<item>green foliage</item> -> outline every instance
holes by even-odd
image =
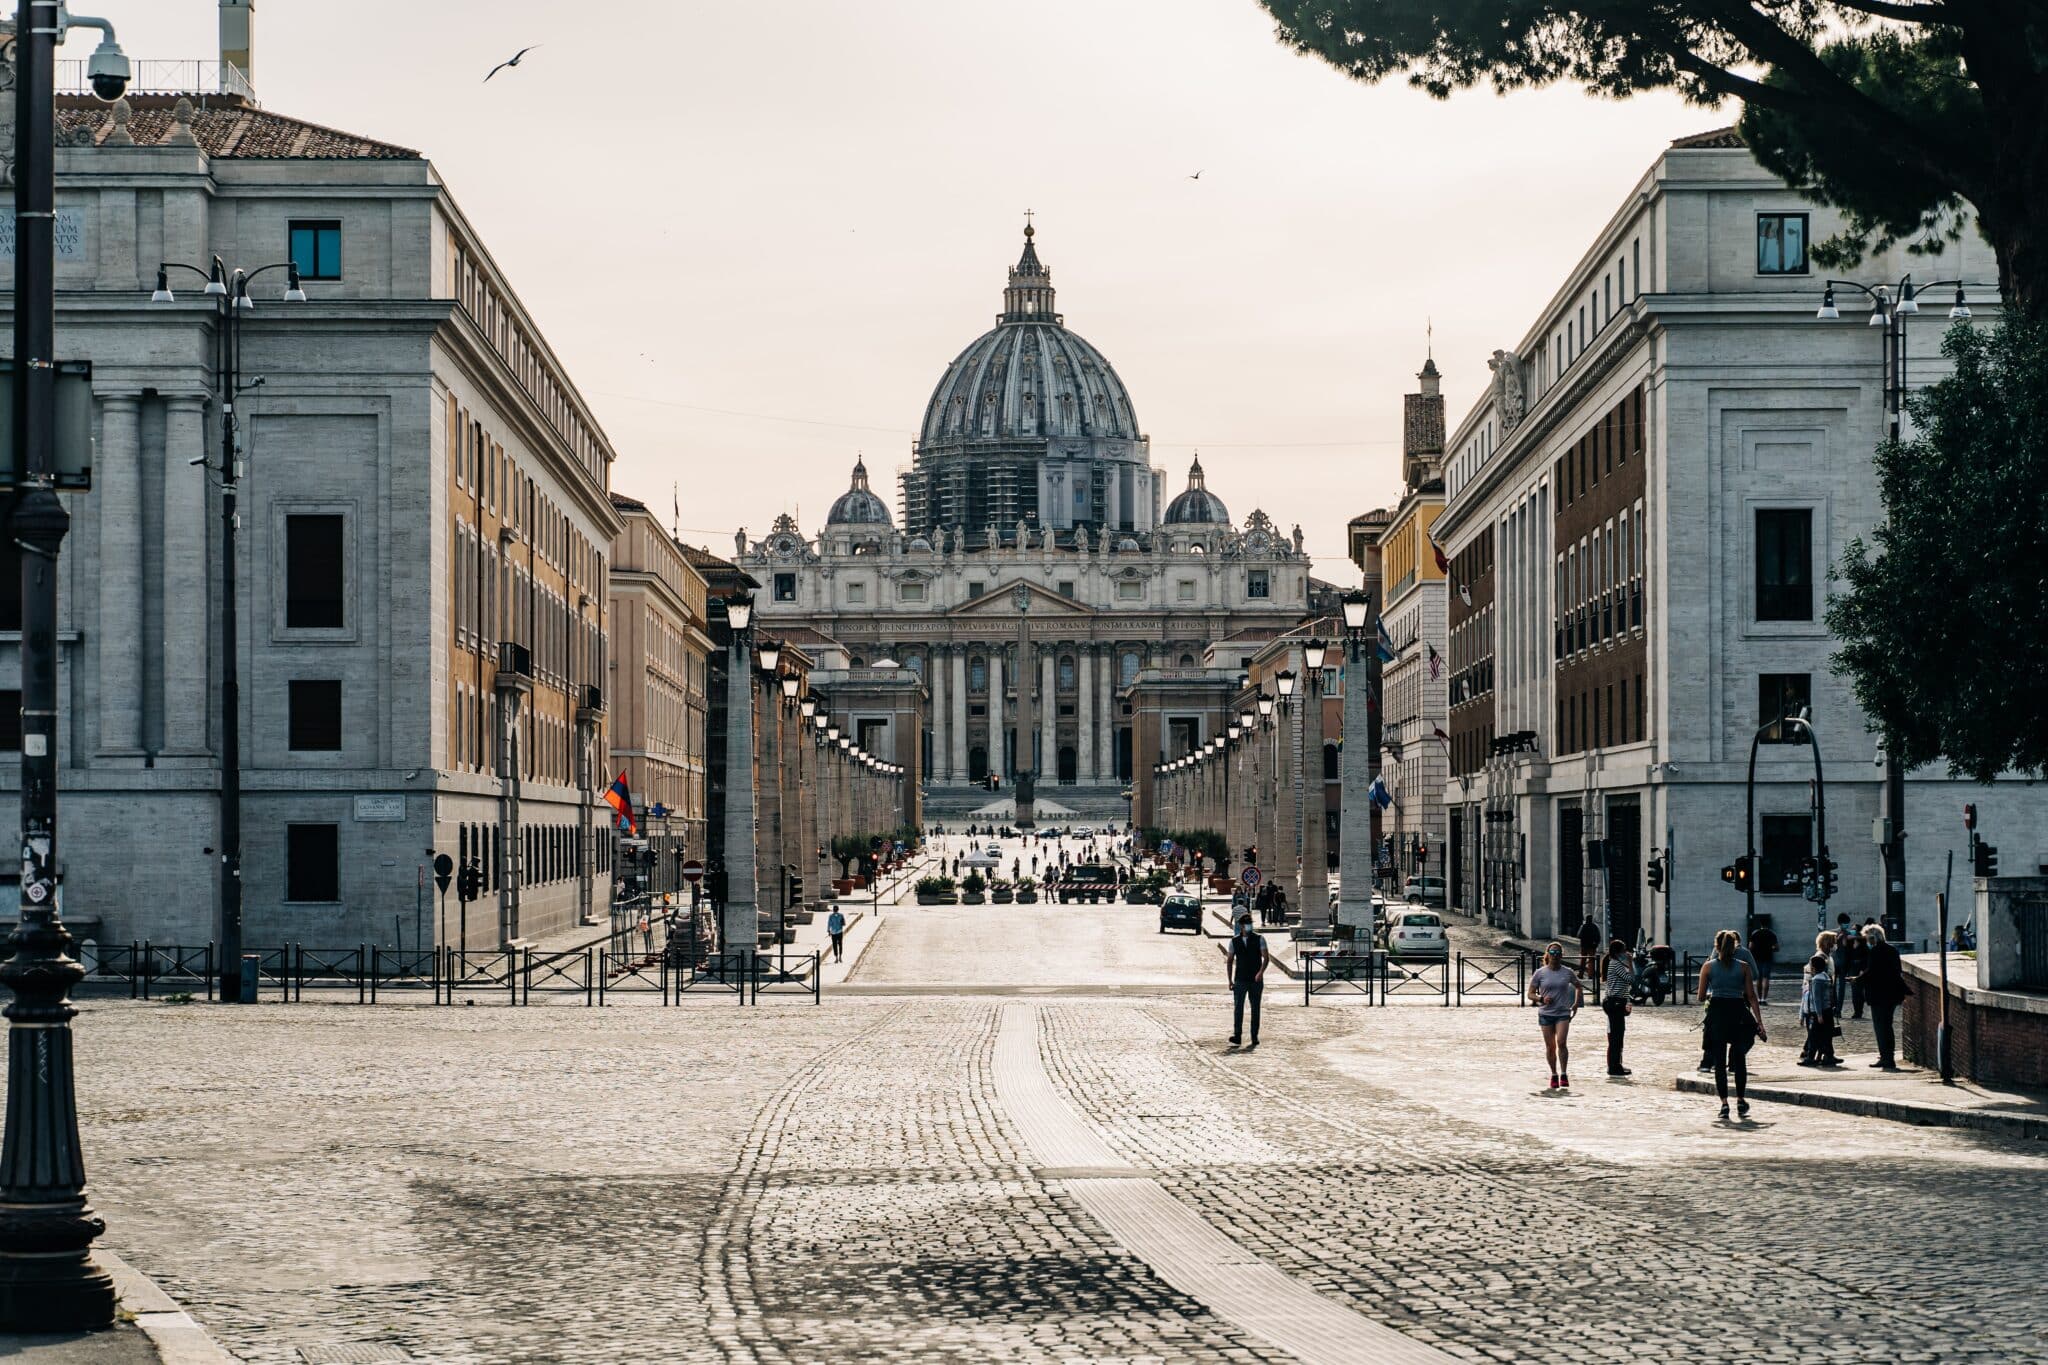
[[[829,847],[830,854],[839,864],[842,878],[850,877],[853,864],[868,855],[871,850],[871,835],[840,835],[831,839]]]
[[[961,883],[960,888],[964,893],[972,895],[981,895],[987,888],[987,882],[978,871],[971,871]]]
[[[1846,265],[1898,239],[1929,247],[1958,231],[1960,202],[1968,201],[1999,259],[2001,288],[2030,311],[2048,311],[2048,142],[2037,133],[2048,112],[2048,40],[2036,7],[1947,0],[1650,0],[1627,4],[1538,0],[1261,0],[1277,21],[1279,39],[1365,82],[1405,72],[1411,84],[1439,97],[1483,83],[1501,91],[1570,81],[1608,98],[1665,88],[1698,105],[1743,101],[1742,135],[1763,164],[1846,213],[1847,229],[1816,254],[1823,265]]]
[[[955,880],[951,876],[941,875],[928,875],[918,879],[914,885],[915,893],[919,895],[941,895],[954,892],[957,888]]]
[[[1908,400],[1915,428],[1909,441],[1880,447],[1875,468],[1890,523],[1851,543],[1836,572],[1846,587],[1830,600],[1826,622],[1842,644],[1833,663],[1849,679],[1859,702],[1911,766],[1944,761],[1950,772],[1986,782],[2007,768],[2038,775],[2048,766],[2048,457],[2048,322],[2012,316],[1990,329],[1957,324],[1943,340],[1953,373]]]
[[[1200,851],[1208,866],[1219,871],[1226,869],[1232,856],[1230,846],[1221,833],[1213,830],[1190,830],[1164,829],[1153,827],[1144,831],[1144,838],[1150,847],[1158,848],[1165,839],[1173,842],[1177,855],[1184,858],[1191,851]]]

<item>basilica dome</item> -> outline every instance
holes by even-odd
[[[871,491],[864,460],[856,460],[849,489],[832,504],[826,519],[828,525],[858,525],[891,526],[892,521],[888,508],[881,498]]]
[[[1197,454],[1190,468],[1187,488],[1167,505],[1163,519],[1165,525],[1209,525],[1230,526],[1230,517],[1227,508],[1218,496],[1206,489],[1205,475]]]
[[[1023,255],[1010,273],[998,325],[972,342],[951,362],[932,394],[921,428],[920,445],[927,448],[983,441],[1032,441],[1073,438],[1129,442],[1133,459],[1141,433],[1128,392],[1107,359],[1086,340],[1065,327],[1055,308],[1055,292],[1031,240],[1035,230],[1027,226]]]

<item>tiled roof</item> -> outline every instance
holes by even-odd
[[[1677,149],[1739,149],[1747,146],[1735,126],[1731,125],[1675,139],[1669,145]]]
[[[716,555],[707,549],[689,545],[685,543],[679,543],[679,547],[687,563],[700,570],[713,569],[736,570],[737,566],[729,560]]]
[[[623,511],[649,511],[647,505],[640,500],[618,492],[611,492],[609,496],[612,506],[616,509]]]
[[[235,96],[136,95],[128,98],[127,134],[140,147],[164,144],[176,128],[175,109],[182,101],[190,105],[190,133],[209,157],[251,159],[420,159],[419,152],[260,109]],[[60,134],[76,137],[83,129],[95,145],[105,145],[117,124],[115,107],[86,96],[57,96],[56,116]]]

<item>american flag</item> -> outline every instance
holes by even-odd
[[[1428,660],[1429,673],[1432,680],[1438,679],[1442,676],[1443,662],[1442,656],[1434,649],[1433,645],[1426,645]]]

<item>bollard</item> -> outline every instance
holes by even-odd
[[[238,994],[237,1003],[256,1003],[258,998],[258,985],[261,959],[259,954],[245,954],[241,956],[239,977],[237,982]]]

